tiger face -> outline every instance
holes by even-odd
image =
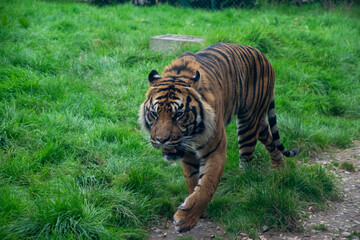
[[[214,116],[208,116],[212,114],[204,112],[210,108],[208,105],[195,89],[200,81],[200,74],[197,70],[193,77],[185,76],[167,76],[161,77],[154,69],[149,75],[149,90],[146,96],[147,98],[140,108],[140,122],[143,127],[150,135],[151,144],[155,147],[162,150],[164,159],[167,160],[177,160],[183,158],[185,152],[195,152],[199,142],[198,138],[210,134],[207,132],[211,131],[211,121],[214,121]]]

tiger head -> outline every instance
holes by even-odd
[[[208,100],[214,100],[209,96],[207,97],[200,93],[201,83],[201,76],[199,70],[185,71],[176,68],[173,72],[171,68],[165,69],[163,76],[160,76],[157,71],[153,70],[149,75],[149,89],[147,93],[145,102],[141,105],[139,115],[139,121],[143,129],[150,134],[150,140],[153,146],[162,150],[165,160],[176,160],[182,158],[185,152],[196,152],[196,148],[200,147],[207,142],[212,135],[214,131],[215,114],[213,108],[209,105]]]

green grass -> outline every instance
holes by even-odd
[[[353,163],[346,161],[344,162],[342,162],[340,166],[341,169],[352,172],[355,171],[355,165],[354,167]]]
[[[323,224],[321,224],[313,226],[313,229],[319,231],[327,231],[328,229],[328,227],[327,226]]]
[[[360,136],[360,68],[359,5],[348,11],[339,7],[329,12],[316,5],[301,8],[286,6],[268,6],[255,10],[242,10],[228,9],[220,12],[175,8],[165,5],[147,8],[138,8],[128,4],[101,8],[83,3],[26,0],[16,1],[5,0],[0,3],[0,239],[145,239],[147,234],[145,228],[164,217],[171,218],[177,207],[186,196],[187,191],[180,165],[174,166],[162,160],[160,152],[152,148],[137,124],[137,112],[148,86],[147,75],[153,68],[160,71],[183,51],[197,51],[206,46],[220,41],[252,45],[263,51],[273,64],[277,73],[276,104],[281,138],[287,147],[300,147],[301,153],[297,160],[305,161],[314,153],[335,147],[345,147]],[[244,230],[255,236],[264,227],[288,230],[299,228],[299,221],[308,205],[318,205],[337,196],[337,189],[329,175],[318,165],[302,166],[289,159],[286,169],[279,171],[268,171],[270,160],[262,146],[258,146],[255,155],[255,166],[241,173],[238,169],[238,155],[235,126],[233,122],[228,127],[228,158],[221,185],[207,211],[213,219],[222,223],[230,235]],[[166,55],[148,50],[150,36],[169,33],[207,37],[204,44],[186,48]]]

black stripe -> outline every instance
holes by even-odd
[[[222,133],[222,136],[216,147],[211,151],[209,152],[205,155],[201,157],[200,158],[200,159],[204,159],[208,157],[217,150],[220,145],[221,142],[222,144],[222,141],[224,133]]]
[[[211,141],[211,139],[204,144],[200,146],[197,148],[195,149],[198,151],[204,148],[205,148],[205,147],[209,142],[210,141]]]
[[[236,113],[238,108],[237,93],[238,86],[237,86],[241,79],[240,78],[241,69],[239,69],[239,65],[237,61],[239,59],[237,51],[239,50],[234,48],[234,47],[224,43],[223,48],[226,49],[228,54],[231,58],[231,64],[229,65],[230,73],[232,73],[232,68],[234,71],[232,78],[228,79],[228,83],[230,90],[233,94],[232,99],[232,104],[229,104],[230,109],[228,118],[227,119],[226,123],[229,124],[233,118],[233,113],[235,109],[235,111],[234,116]]]
[[[261,130],[259,134],[260,136],[264,136],[266,134],[267,136],[268,132],[268,128],[269,128],[267,124],[266,123],[266,127],[265,125],[262,130]]]
[[[256,136],[257,132],[256,129],[253,133],[238,141],[238,145],[239,143],[240,145],[246,142],[247,142]]]
[[[202,70],[204,70],[206,74],[209,79],[209,82],[214,82],[214,80],[216,80],[218,84],[218,85],[221,89],[223,88],[222,83],[220,80],[221,79],[221,75],[219,72],[217,67],[213,64],[212,65],[213,60],[209,57],[207,56],[213,56],[207,52],[200,51],[195,55],[194,55],[196,59],[202,66]]]
[[[248,131],[249,131],[257,126],[255,125],[260,123],[258,122],[259,116],[256,114],[247,113],[248,116],[238,115],[239,121],[243,121],[237,125],[238,127],[238,134],[243,134]],[[246,124],[243,124],[244,123]]]
[[[227,125],[231,123],[231,120],[233,119],[233,116],[232,116],[232,111],[231,112],[226,122],[226,125]],[[234,105],[233,105],[234,106]],[[232,109],[231,109],[232,110]]]
[[[254,147],[256,145],[257,141],[255,139],[255,141],[245,144],[241,144],[243,145],[239,146],[239,150],[247,147]]]
[[[182,161],[183,163],[190,166],[194,168],[199,168],[199,164],[187,162],[186,161]]]
[[[270,126],[272,129],[274,125],[275,127],[276,123],[276,116],[274,116],[268,119],[269,121]]]
[[[269,110],[275,109],[275,104],[273,99],[270,103],[269,108]]]
[[[244,157],[248,157],[252,155],[254,153],[252,152],[245,152],[240,154],[242,155],[240,156]]]
[[[243,50],[241,49],[237,52],[236,52],[238,59],[240,63],[239,63],[241,70],[240,69],[239,79],[237,83],[238,85],[239,83],[239,87],[236,87],[236,90],[239,91],[239,93],[236,99],[237,99],[236,106],[237,112],[239,112],[238,108],[239,109],[244,107],[241,105],[239,105],[245,101],[242,100],[243,94],[240,94],[240,91],[243,90],[244,90],[243,87],[244,81],[246,81],[246,73],[243,71],[247,71],[245,67],[244,69],[244,64],[246,68],[246,65],[246,64],[241,51]]]
[[[251,125],[245,125],[245,128],[243,129],[240,128],[244,128],[240,126],[238,126],[238,130],[237,132],[238,136],[241,135],[243,135],[253,129],[255,126],[256,121],[254,120],[252,120],[251,123]]]
[[[277,131],[273,133],[272,132],[273,138],[274,141],[280,139],[279,132]]]
[[[200,123],[196,125],[194,130],[195,132],[195,134],[202,134],[205,130],[205,124],[202,122],[200,122]]]
[[[286,151],[281,153],[287,157],[288,157],[292,154],[291,153],[290,151]]]
[[[244,55],[248,63],[247,70],[248,70],[247,75],[248,75],[247,77],[249,78],[249,74],[254,73],[251,70],[254,68],[252,59],[254,58],[251,51],[252,48],[248,46],[240,46],[243,47]],[[245,91],[244,101],[245,103],[249,100],[247,100],[249,92],[248,89],[247,91]],[[247,111],[246,109],[245,111]]]
[[[188,62],[184,62],[184,63],[180,65],[170,66],[172,67],[164,71],[164,73],[172,71],[177,71],[177,74],[180,74],[181,71],[185,71],[188,70],[192,71],[193,70],[188,67]]]
[[[249,110],[254,104],[258,104],[256,103],[258,102],[254,103],[254,102],[256,95],[256,91],[258,90],[257,85],[258,74],[257,70],[257,66],[254,52],[252,55],[253,55],[253,94],[252,96],[253,98],[251,102],[253,103],[251,104],[253,105],[249,106]]]
[[[200,116],[202,121],[204,118],[204,114],[203,107],[201,102],[197,97],[197,96],[192,94],[192,92],[188,91],[190,92],[188,92],[197,103],[200,111]],[[188,95],[187,101],[189,101],[190,103],[191,99]],[[195,115],[195,119],[197,118],[196,114],[193,115]],[[188,103],[187,106],[185,109],[189,108],[188,107]]]
[[[242,62],[246,64],[245,65],[247,68],[247,70],[250,66],[250,61],[247,54],[250,54],[247,51],[246,46],[240,46],[238,47],[242,50],[240,51]],[[245,60],[246,58],[246,62]]]
[[[185,83],[180,83],[184,81],[179,82],[181,81],[176,81],[176,83],[172,82],[173,81],[169,82],[171,81],[165,81],[167,82],[163,82],[159,84],[155,85],[155,87],[165,86],[169,86],[169,84],[175,84],[181,86],[189,86],[184,82]],[[168,82],[170,83],[167,83]]]
[[[147,131],[151,131],[151,126],[150,125],[146,120],[145,118],[145,127],[149,130]]]
[[[223,58],[226,62],[226,63],[218,58],[217,55],[214,54],[213,58],[214,56],[218,62],[218,63],[222,63],[226,66],[223,67],[230,66],[230,61],[228,57],[222,50],[222,49],[211,48],[208,50],[213,51],[217,53],[223,57]],[[230,74],[232,76],[233,76],[231,68],[229,68]]]
[[[189,91],[189,95],[190,95],[194,98],[189,97],[191,96],[187,96],[186,101],[185,111],[186,115],[185,114],[186,118],[182,121],[184,122],[183,126],[186,128],[186,132],[185,135],[193,134],[194,130],[195,131],[197,115],[196,107],[194,107],[190,108],[190,103],[192,100],[193,99],[199,104],[200,114],[201,114],[201,118],[203,118],[203,112],[201,103],[192,95],[191,95]],[[189,114],[191,111],[194,116],[194,121],[191,122],[185,125],[185,122],[187,122],[189,118]],[[194,126],[193,131],[192,133],[189,133],[189,127],[193,125]]]
[[[197,171],[192,172],[189,177],[190,178],[197,174],[199,174],[199,173],[198,169]]]
[[[174,86],[175,85],[171,85],[166,88],[159,88],[157,92],[158,93],[165,91],[174,91],[180,93],[182,93],[182,91]]]
[[[246,162],[250,162],[254,159],[251,157],[251,158],[249,157],[253,154],[251,152],[250,154],[248,153],[244,154],[246,153],[242,154],[241,153],[240,159],[241,161]]]
[[[166,93],[168,94],[166,94],[162,96],[157,97],[156,100],[159,100],[169,98],[175,100],[179,100],[180,98],[175,96],[173,93],[170,97],[170,94]]]
[[[277,145],[277,149],[282,152],[286,149],[285,148],[282,144],[278,146]]]

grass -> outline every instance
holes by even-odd
[[[184,50],[195,51],[219,41],[253,45],[263,51],[273,64],[277,73],[276,102],[281,137],[286,147],[300,147],[301,153],[297,160],[304,161],[317,152],[334,147],[345,147],[360,136],[360,98],[359,68],[360,41],[359,6],[347,11],[339,7],[328,12],[317,5],[300,8],[281,5],[277,7],[268,6],[255,10],[242,10],[228,9],[220,12],[176,8],[165,5],[147,8],[138,8],[128,4],[98,8],[88,4],[57,1],[4,1],[0,3],[0,233],[1,239],[145,239],[147,234],[145,228],[164,217],[171,218],[177,207],[186,196],[187,192],[180,165],[174,166],[162,160],[160,152],[151,147],[138,126],[137,113],[147,88],[147,75],[153,69],[161,70]],[[290,159],[285,169],[280,171],[267,171],[270,160],[263,147],[257,146],[254,166],[239,173],[235,123],[228,125],[228,158],[221,184],[207,212],[214,220],[221,222],[229,234],[235,235],[242,230],[255,235],[264,227],[288,230],[299,228],[299,220],[308,205],[319,204],[336,197],[337,189],[330,176],[319,165],[307,166],[298,165]],[[166,55],[148,50],[148,43],[151,36],[169,33],[207,37],[204,44],[186,48]]]
[[[267,171],[269,166],[250,167],[242,174],[237,173],[235,169],[226,171],[223,178],[220,189],[216,192],[216,197],[209,206],[208,211],[213,218],[221,221],[229,232],[249,232],[252,237],[256,237],[259,230],[265,228],[280,229],[289,231],[302,228],[299,224],[298,220],[304,217],[304,209],[310,205],[323,202],[328,199],[336,199],[338,196],[338,190],[333,181],[333,176],[328,175],[320,165],[303,166],[299,166],[289,160],[287,167],[281,171]]]
[[[319,231],[327,231],[328,229],[328,227],[327,226],[323,224],[321,224],[313,226],[314,230]]]
[[[354,167],[353,163],[346,161],[345,161],[341,163],[340,168],[347,171],[352,172],[356,171],[355,170],[355,165]]]

